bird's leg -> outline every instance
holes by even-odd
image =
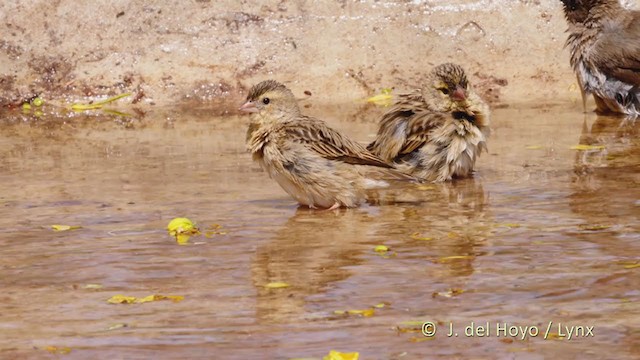
[[[331,207],[326,210],[329,211],[330,211],[338,209],[342,206],[341,205],[339,202],[335,202],[337,203],[334,203]]]
[[[582,101],[584,114],[585,112],[586,114],[587,110],[586,106],[587,100],[587,95],[584,89],[583,84],[579,76],[577,74],[576,76],[581,94]]]

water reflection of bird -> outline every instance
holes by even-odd
[[[487,254],[485,248],[492,236],[493,220],[487,208],[489,199],[480,179],[470,178],[431,186],[429,190],[420,190],[423,198],[429,201],[430,207],[419,204],[397,204],[393,206],[367,207],[349,211],[316,212],[301,208],[265,242],[258,246],[252,265],[252,280],[258,289],[257,302],[257,318],[263,322],[289,322],[295,319],[313,320],[330,316],[331,311],[346,306],[371,306],[381,299],[392,301],[395,296],[399,302],[409,293],[418,298],[451,288],[465,288],[465,284],[474,272],[476,258]],[[382,258],[372,250],[376,244],[387,244],[398,254],[394,257]],[[290,285],[284,292],[263,287],[270,282],[284,282]],[[420,239],[423,235],[433,239],[429,240]],[[372,282],[362,283],[363,278]]]
[[[394,104],[381,118],[377,137],[367,148],[385,160],[395,162],[398,169],[419,178],[437,182],[450,180],[454,177],[466,177],[472,172],[477,157],[486,145],[486,140],[489,130],[489,107],[476,93],[470,85],[463,69],[458,65],[447,63],[435,67],[430,73],[423,87],[408,93],[400,94]]]
[[[251,90],[245,103],[239,110],[252,113],[252,119],[247,135],[247,145],[254,158],[285,191],[303,205],[313,208],[324,208],[353,207],[358,206],[365,196],[365,188],[382,185],[377,181],[366,178],[356,165],[365,165],[381,168],[394,167],[371,153],[361,145],[341,134],[322,121],[301,114],[298,104],[292,92],[283,85],[273,80],[268,80],[255,85]]]
[[[309,316],[305,307],[308,301],[307,296],[322,294],[331,283],[342,281],[350,277],[352,272],[348,267],[355,267],[363,262],[361,252],[371,247],[362,245],[371,242],[371,235],[377,226],[369,213],[359,209],[352,211],[340,210],[336,212],[316,212],[303,208],[298,208],[296,212],[275,234],[270,240],[258,247],[252,267],[252,279],[259,289],[257,300],[257,316],[259,320],[276,322],[302,316]],[[285,282],[291,286],[287,291],[276,291],[264,288],[264,285],[271,282]]]
[[[640,11],[633,11],[625,9],[618,0],[562,0],[566,19],[569,25],[569,34],[566,44],[571,50],[570,62],[577,76],[583,94],[583,103],[586,109],[586,97],[592,93],[599,113],[622,113],[630,115],[640,115]]]
[[[622,118],[607,116],[598,116],[593,124],[589,126],[586,118],[584,121],[579,144],[585,146],[581,150],[577,151],[574,164],[574,183],[584,190],[591,191],[599,189],[601,178],[610,178],[617,168],[627,169],[636,165],[640,159],[640,144],[637,140],[640,136],[640,122],[633,117]]]

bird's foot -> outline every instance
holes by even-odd
[[[338,209],[341,207],[341,204],[337,202],[335,203],[331,206],[331,207],[326,210],[329,211],[330,211]]]

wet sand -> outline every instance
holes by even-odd
[[[360,352],[361,359],[494,358],[540,359],[549,358],[640,358],[640,267],[634,267],[640,260],[640,122],[583,114],[578,107],[565,105],[495,109],[488,154],[481,155],[474,178],[425,186],[398,183],[381,194],[382,203],[333,212],[303,210],[257,167],[243,148],[247,117],[210,115],[214,109],[186,112],[159,109],[141,118],[105,116],[33,117],[11,112],[2,115],[0,130],[1,228],[0,293],[0,358],[175,358],[262,359],[320,358],[332,350]],[[323,117],[337,128],[363,142],[371,140],[380,108],[345,105],[307,108],[305,112]],[[203,228],[219,223],[227,234],[193,237],[190,245],[180,246],[166,234],[166,223],[178,216],[187,216]],[[143,297],[150,294],[181,295],[186,298],[178,303],[163,301],[141,304],[108,304],[107,299],[117,294]],[[497,336],[497,325],[534,326],[541,332],[535,337]],[[557,323],[593,328],[593,336],[558,339]],[[426,338],[404,321],[433,321],[438,328],[434,338]],[[385,302],[371,317],[339,315],[336,310],[363,309]],[[489,336],[465,336],[465,326],[490,324]],[[52,224],[79,225],[81,229],[59,232],[50,230]],[[70,354],[50,355],[46,346],[70,347]],[[265,289],[264,285],[278,280],[291,285],[286,289]],[[382,256],[372,250],[383,243],[394,256]],[[545,341],[542,336],[551,320],[553,334]],[[450,323],[459,336],[447,337]],[[577,144],[592,146],[586,150],[570,149]],[[101,284],[101,289],[85,289],[86,284]]]

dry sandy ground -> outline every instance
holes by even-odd
[[[388,87],[402,89],[418,85],[420,77],[434,65],[447,61],[459,63],[466,67],[478,89],[494,104],[511,105],[529,101],[548,102],[575,100],[579,97],[568,62],[568,53],[563,48],[566,27],[559,0],[451,0],[273,1],[202,0],[153,2],[138,0],[119,0],[107,2],[47,1],[0,2],[0,104],[16,103],[35,94],[62,101],[110,95],[131,91],[137,95],[127,100],[142,105],[166,105],[210,102],[220,98],[238,99],[253,83],[266,78],[274,78],[287,83],[297,95],[309,90],[317,101],[333,102],[361,98]]]

